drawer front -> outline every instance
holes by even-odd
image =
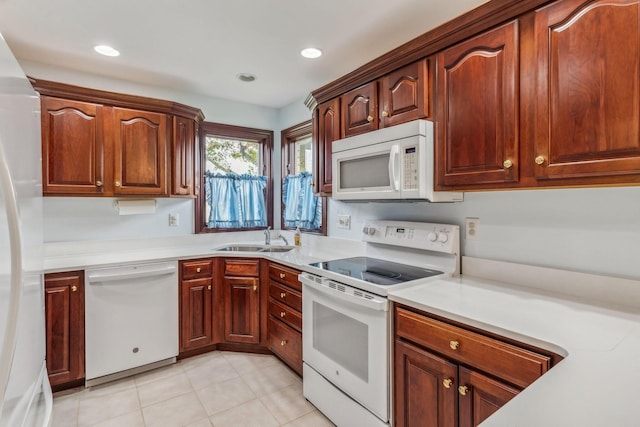
[[[300,291],[302,290],[302,286],[298,279],[298,275],[300,274],[300,271],[293,269],[280,265],[271,263],[269,267],[269,275],[272,280],[282,283],[296,290]]]
[[[269,348],[295,371],[302,376],[302,335],[282,322],[270,317],[268,325],[268,334]]]
[[[283,285],[273,281],[270,281],[269,288],[269,295],[274,299],[279,302],[284,304],[300,312],[302,311],[302,293]]]
[[[224,259],[224,276],[238,276],[259,277],[259,260],[235,259]]]
[[[543,374],[550,368],[551,358],[534,352],[517,347],[489,337],[408,311],[401,308],[396,308],[395,316],[396,334],[401,337],[419,344],[446,356],[456,361],[464,363],[516,385],[524,388]]]
[[[302,331],[302,318],[300,312],[292,309],[292,308],[279,303],[271,298],[270,297],[268,310],[269,314],[282,321],[286,323],[298,331]]]
[[[212,276],[213,268],[213,260],[209,259],[204,260],[182,261],[181,263],[182,279],[188,279],[210,277]]]

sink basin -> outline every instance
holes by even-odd
[[[229,245],[215,250],[219,251],[242,252],[264,252],[279,253],[291,251],[295,246],[265,245]]]

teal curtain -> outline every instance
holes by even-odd
[[[255,176],[246,174],[240,175],[230,173],[224,174],[205,172],[205,180],[206,202],[210,209],[207,224],[208,228],[244,228],[263,227],[267,226],[264,188],[265,189],[267,181],[267,176]]]
[[[322,199],[313,195],[312,186],[311,188],[312,176],[309,172],[303,172],[297,175],[289,175],[284,178],[283,183],[282,195],[284,206],[283,212],[284,226],[292,228],[299,227],[302,229],[316,230],[321,228],[322,224]]]

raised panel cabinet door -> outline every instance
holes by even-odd
[[[403,341],[395,340],[394,395],[395,421],[395,427],[456,427],[458,422],[458,394],[457,365]]]
[[[229,342],[246,343],[251,343],[255,344],[260,343],[260,286],[258,278],[242,277],[224,277],[225,297],[225,316],[224,327],[225,341]]]
[[[195,125],[195,121],[185,118],[175,116],[173,120],[172,157],[173,161],[172,166],[172,194],[179,196],[189,196],[194,194],[194,168],[195,156],[194,158],[196,140]]]
[[[628,179],[628,174],[640,174],[640,3],[636,1],[614,0],[584,2],[580,0],[568,0],[552,4],[535,12],[535,45],[536,119],[535,152],[532,160],[536,176],[539,180],[612,176]]]
[[[344,94],[340,97],[341,111],[341,137],[347,137],[360,134],[378,129],[379,123],[378,112],[378,94],[377,81],[374,81],[357,88]]]
[[[321,195],[331,195],[332,191],[332,149],[333,141],[340,139],[340,99],[337,98],[322,104],[318,107],[316,119],[317,121],[317,135],[314,141],[315,157],[314,161],[315,169],[315,176],[314,181],[315,193]]]
[[[80,271],[49,274],[45,275],[46,362],[50,383],[54,388],[59,385],[84,378],[85,374],[84,337],[84,273]]]
[[[429,84],[428,59],[423,59],[388,74],[380,79],[381,90],[380,127],[386,127],[429,116]]]
[[[104,190],[104,154],[102,108],[100,105],[42,96],[41,101],[42,148],[43,162],[43,195],[50,195],[59,194],[64,195],[100,195]]]
[[[181,283],[180,304],[180,352],[196,349],[213,343],[212,326],[213,291],[212,278],[203,278],[205,279],[186,280]]]
[[[513,21],[446,49],[437,55],[437,75],[439,99],[439,108],[437,114],[436,157],[436,183],[438,188],[470,189],[479,184],[495,184],[517,182],[519,178],[518,94],[519,80],[519,56],[518,23]]]
[[[459,384],[458,388],[459,398],[459,427],[475,427],[485,420],[496,411],[519,393],[518,389],[474,371],[461,366],[459,369]]]
[[[133,194],[162,196],[167,194],[166,179],[166,164],[168,135],[167,116],[164,114],[119,108],[113,108],[112,134],[114,150],[114,194],[119,195]]]

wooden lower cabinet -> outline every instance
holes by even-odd
[[[213,344],[213,312],[214,308],[213,289],[213,259],[200,259],[180,261],[180,299],[179,303],[180,333],[179,341],[180,353],[199,349]]]
[[[224,305],[224,341],[230,343],[260,344],[261,340],[261,311],[260,260],[254,259],[243,259],[229,258],[224,260],[224,276],[222,280]]]
[[[474,427],[481,423],[551,367],[551,362],[560,356],[540,353],[455,325],[432,318],[426,313],[422,313],[400,307],[394,307],[394,410],[396,427]]]
[[[73,387],[85,377],[84,305],[84,271],[73,271],[71,272],[45,274],[45,298],[46,356],[46,364],[50,382],[53,389],[58,390],[68,387]]]

